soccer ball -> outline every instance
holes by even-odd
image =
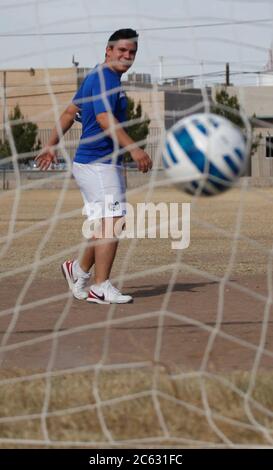
[[[211,113],[198,113],[182,119],[179,121],[167,132],[162,155],[163,163],[167,176],[181,189],[193,195],[202,195],[209,196],[218,194],[232,187],[234,183],[245,171],[248,155],[247,146],[244,138],[240,130],[234,126],[231,122],[224,118]]]

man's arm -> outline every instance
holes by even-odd
[[[42,150],[38,155],[35,160],[37,162],[38,166],[41,170],[47,170],[50,166],[53,161],[57,162],[56,150],[55,147],[60,141],[57,125],[52,131],[47,145]],[[61,129],[63,135],[69,130],[73,123],[77,112],[80,110],[76,105],[72,103],[66,109],[61,115],[59,121],[59,129]]]
[[[134,146],[135,148],[128,150],[130,153],[134,161],[137,163],[138,169],[144,173],[152,168],[152,161],[148,154],[142,149],[137,146],[135,142],[126,132],[122,127],[118,127],[120,123],[118,121],[111,112],[102,112],[97,115],[96,119],[101,128],[106,131],[111,131],[114,123],[114,132],[120,146],[125,147]]]

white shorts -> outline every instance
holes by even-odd
[[[83,198],[84,204],[83,214],[87,216],[88,220],[93,220],[106,217],[124,216],[126,213],[126,197],[125,193],[126,189],[124,176],[122,167],[114,164],[100,163],[93,163],[85,164],[73,162],[72,173],[79,187]]]

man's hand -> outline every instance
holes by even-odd
[[[58,162],[56,154],[56,151],[51,147],[47,146],[39,153],[35,159],[35,161],[40,169],[42,170],[46,170],[50,167],[53,162],[56,163]]]
[[[130,152],[133,159],[137,164],[138,168],[138,170],[143,172],[144,173],[145,173],[150,169],[152,168],[152,161],[150,157],[145,151],[140,148],[136,148],[138,149],[135,149]]]

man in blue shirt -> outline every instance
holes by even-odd
[[[86,213],[90,222],[100,219],[100,233],[105,242],[97,241],[97,236],[92,236],[92,243],[86,247],[80,260],[67,260],[62,265],[62,270],[69,287],[77,299],[85,299],[89,302],[100,303],[127,303],[133,301],[131,296],[121,294],[111,283],[109,279],[112,266],[115,258],[118,242],[117,238],[109,235],[109,227],[114,225],[114,229],[125,213],[125,187],[121,164],[123,149],[127,148],[140,171],[145,172],[152,168],[152,162],[148,154],[131,139],[124,129],[123,124],[126,120],[127,100],[120,83],[121,75],[128,70],[136,58],[138,35],[133,29],[121,29],[112,34],[107,44],[104,64],[97,65],[85,79],[73,99],[71,103],[60,117],[59,126],[53,129],[48,144],[37,157],[37,162],[40,168],[44,170],[48,169],[52,162],[56,161],[56,146],[59,141],[58,129],[62,129],[62,135],[70,128],[76,118],[82,120],[82,134],[73,164],[73,174],[81,191],[85,206]],[[84,290],[90,276],[90,269],[95,263],[95,279],[88,293]],[[110,195],[112,203],[107,203]]]
[[[100,161],[106,163],[116,163],[121,164],[122,160],[122,155],[117,160],[113,157],[115,136],[102,135],[102,127],[97,118],[100,114],[110,112],[119,123],[127,121],[127,101],[125,93],[121,90],[121,74],[111,69],[107,63],[99,65],[94,68],[85,79],[73,99],[73,103],[80,108],[80,113],[83,129],[80,144],[77,150],[74,161],[78,163],[88,163],[96,161]],[[116,150],[120,150],[118,144]],[[107,156],[109,158],[102,158]]]

